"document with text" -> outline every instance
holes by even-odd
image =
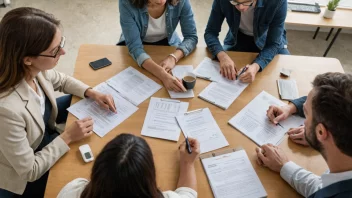
[[[196,68],[195,67],[194,73],[195,73],[197,77],[205,79],[211,81],[219,82],[223,77],[224,78],[220,73],[220,66],[219,62],[211,60],[211,59],[207,57],[206,56]]]
[[[267,111],[271,105],[283,106],[287,104],[264,91],[263,91],[257,96],[246,106],[237,114],[227,122],[232,126],[237,129],[260,146],[264,144],[270,143],[274,145],[280,144],[284,137],[287,131],[291,128],[295,128],[300,126],[304,124],[305,119],[298,116],[293,115],[289,117],[284,121],[280,122],[279,125],[276,125],[271,122],[267,116]]]
[[[172,69],[172,73],[174,77],[176,77],[181,80],[184,76],[184,74],[188,72],[192,72],[193,70],[193,66],[191,65],[177,65]],[[193,98],[194,96],[193,88],[184,92],[180,92],[168,91],[171,98]]]
[[[231,152],[219,155],[213,154],[214,156],[206,158],[201,158],[201,160],[211,187],[215,198],[257,198],[266,197],[267,194],[260,180],[246,154],[245,150],[238,150],[240,151]]]
[[[182,102],[178,100],[169,99],[161,98],[156,98],[152,97],[150,101],[146,117],[143,126],[141,134],[145,136],[175,141],[178,141],[180,134],[181,130],[177,122],[176,117],[177,115],[181,115],[187,111],[189,104],[188,102]]]
[[[204,108],[184,113],[184,114],[176,117],[179,124],[183,132],[185,137],[189,137],[197,139],[200,143],[200,153],[204,153],[218,149],[229,145],[226,139],[215,120],[210,111],[209,108]]]
[[[104,82],[95,87],[94,89],[102,93],[112,95],[114,100],[117,112],[116,114],[112,111],[101,108],[94,100],[86,98],[76,103],[67,109],[72,114],[79,119],[82,119],[89,116],[94,120],[93,130],[98,136],[102,137],[129,117],[139,109],[137,107],[128,101],[112,88]]]
[[[109,85],[121,94],[124,98],[128,100],[136,106],[137,106],[155,93],[163,87],[137,70],[130,66],[126,69],[106,81],[108,85]]]

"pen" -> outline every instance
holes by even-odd
[[[276,126],[281,126],[279,127],[285,128],[279,123],[277,123]],[[276,112],[274,112],[274,116],[277,117]]]
[[[193,153],[192,152],[192,150],[190,144],[188,140],[188,137],[186,137],[186,148],[189,154]]]
[[[241,75],[249,68],[247,66],[245,67],[244,68],[240,73],[241,74],[237,75],[236,79],[237,77],[237,80],[240,76]]]

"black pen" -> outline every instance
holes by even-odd
[[[241,75],[248,69],[247,65],[240,73],[239,76],[238,74],[236,78],[238,79],[240,76]]]
[[[185,142],[186,140],[186,148],[189,154],[193,153],[192,152],[192,150],[190,144],[188,140],[188,138],[187,136]]]
[[[275,125],[277,126],[281,126],[280,127],[284,128],[279,122]],[[276,112],[274,112],[275,119],[277,117]]]

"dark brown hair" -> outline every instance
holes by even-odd
[[[10,10],[3,18],[0,23],[0,93],[4,93],[15,87],[19,82],[30,74],[28,68],[23,61],[24,57],[29,56],[38,55],[49,47],[57,31],[57,29],[60,25],[60,21],[58,20],[52,15],[38,9],[26,7]]]
[[[144,7],[148,4],[149,0],[130,0],[133,6],[137,7],[135,8],[140,8],[140,9]],[[179,0],[167,0],[167,4],[168,3],[173,6],[175,6],[181,1]]]
[[[163,197],[162,193],[158,190],[156,183],[156,175],[152,152],[145,140],[139,137],[129,134],[120,134],[106,145],[96,159],[91,172],[91,180],[82,193],[80,198],[120,198],[124,197],[133,198],[131,197],[140,198],[148,197],[151,198],[161,198]]]
[[[352,157],[352,144],[351,146],[352,138],[352,74],[334,73],[326,73],[317,76],[313,82],[314,90],[314,95],[312,101],[313,119],[313,123],[322,123],[331,133],[334,139],[336,145],[342,153]]]

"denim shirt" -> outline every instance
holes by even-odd
[[[135,7],[131,4],[131,0],[119,0],[120,22],[123,34],[122,34],[119,42],[125,41],[130,54],[140,67],[144,61],[150,57],[144,50],[142,43],[147,31],[149,16],[148,11],[146,6],[141,9]],[[175,7],[167,3],[166,8],[166,21],[168,41],[171,46],[175,46],[183,52],[185,56],[189,55],[195,48],[198,42],[197,32],[192,9],[189,0],[181,0]],[[179,22],[180,22],[182,32],[184,39],[182,42],[175,30]]]
[[[284,26],[287,10],[287,0],[257,0],[254,12],[253,31],[255,43],[261,51],[253,62],[258,64],[260,67],[260,71],[266,67],[271,61],[283,48],[287,48],[286,32]],[[211,53],[215,56],[221,51],[227,50],[236,45],[237,39],[237,34],[239,30],[241,14],[234,5],[231,4],[229,0],[214,0],[211,13],[209,19],[204,35],[205,41]],[[219,33],[223,22],[225,18],[229,26],[229,30],[224,41],[224,49],[222,46],[218,38]]]

